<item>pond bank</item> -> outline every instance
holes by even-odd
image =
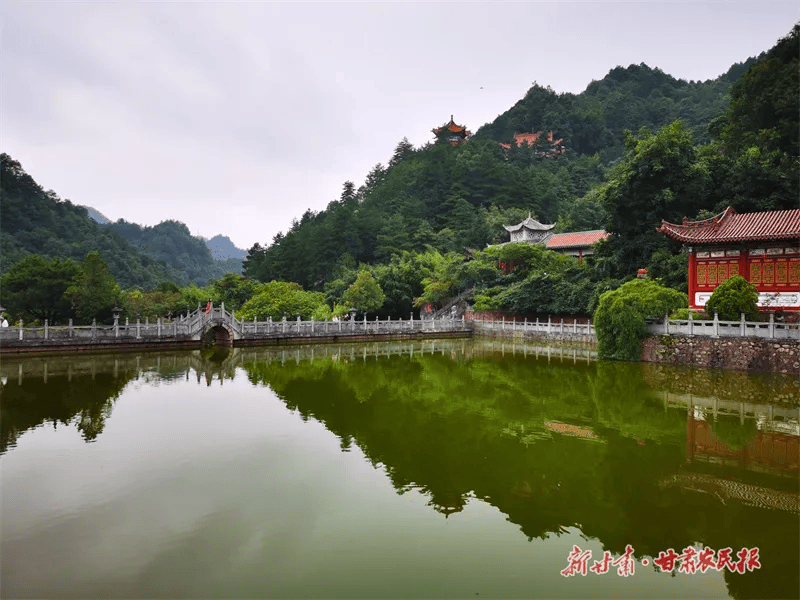
[[[800,375],[800,340],[777,340],[698,337],[667,335],[653,335],[644,340],[642,346],[642,361],[663,364],[679,364],[703,367],[716,367],[729,369],[772,372],[794,375]]]

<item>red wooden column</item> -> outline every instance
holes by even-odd
[[[693,247],[687,249],[689,254],[688,273],[689,306],[691,308],[698,308],[695,302],[695,292],[697,291],[696,264],[695,251]]]
[[[739,267],[739,275],[742,276],[745,280],[750,281],[749,264],[748,258],[749,256],[749,248],[741,249],[738,263]]]

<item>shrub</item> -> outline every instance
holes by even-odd
[[[320,292],[312,292],[304,291],[300,285],[292,282],[274,281],[259,286],[258,292],[243,305],[236,313],[237,318],[247,320],[256,319],[260,321],[270,318],[274,320],[280,320],[285,316],[290,319],[300,316],[304,319],[309,319],[321,310],[324,312],[323,306],[327,306],[324,294]]]
[[[740,319],[740,314],[744,313],[747,320],[754,321],[759,320],[759,310],[757,305],[758,295],[757,288],[740,275],[735,275],[722,283],[715,289],[705,306],[706,311],[710,316],[717,312],[721,320],[733,321]]]
[[[671,319],[678,320],[688,320],[690,313],[693,320],[700,321],[711,320],[710,318],[704,311],[692,310],[688,308],[681,308],[674,311],[670,316]]]
[[[654,281],[645,279],[628,281],[618,289],[605,292],[600,296],[598,307],[594,314],[594,322],[598,343],[598,355],[602,358],[622,360],[638,360],[641,355],[641,341],[647,334],[644,318],[659,318],[678,308],[685,307],[689,301],[687,295],[674,289],[664,287]]]

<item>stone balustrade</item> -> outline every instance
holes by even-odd
[[[758,322],[746,321],[743,313],[738,321],[721,321],[716,313],[713,320],[694,320],[690,312],[689,319],[683,320],[672,320],[666,317],[662,320],[648,320],[647,325],[649,333],[653,335],[674,335],[712,337],[753,338],[780,340],[800,340],[800,324],[776,322],[772,312],[768,322]]]

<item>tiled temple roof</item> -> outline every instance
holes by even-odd
[[[529,214],[528,218],[516,225],[508,226],[503,225],[507,231],[512,232],[518,231],[524,227],[530,230],[539,231],[548,231],[554,228],[555,224],[546,225],[539,222],[532,218],[530,214]]]
[[[549,250],[564,249],[582,247],[588,247],[609,236],[609,234],[603,230],[591,230],[588,231],[554,234],[547,240],[546,247]]]
[[[728,207],[724,212],[703,221],[689,221],[684,218],[683,224],[673,224],[662,220],[662,226],[656,230],[684,243],[707,244],[782,239],[793,239],[800,242],[800,209],[739,214],[732,207]]]
[[[442,127],[436,128],[432,130],[437,135],[445,129],[452,133],[463,133],[467,136],[470,136],[472,134],[466,128],[466,126],[461,126],[454,123],[453,117],[451,114],[451,118],[449,123]]]

